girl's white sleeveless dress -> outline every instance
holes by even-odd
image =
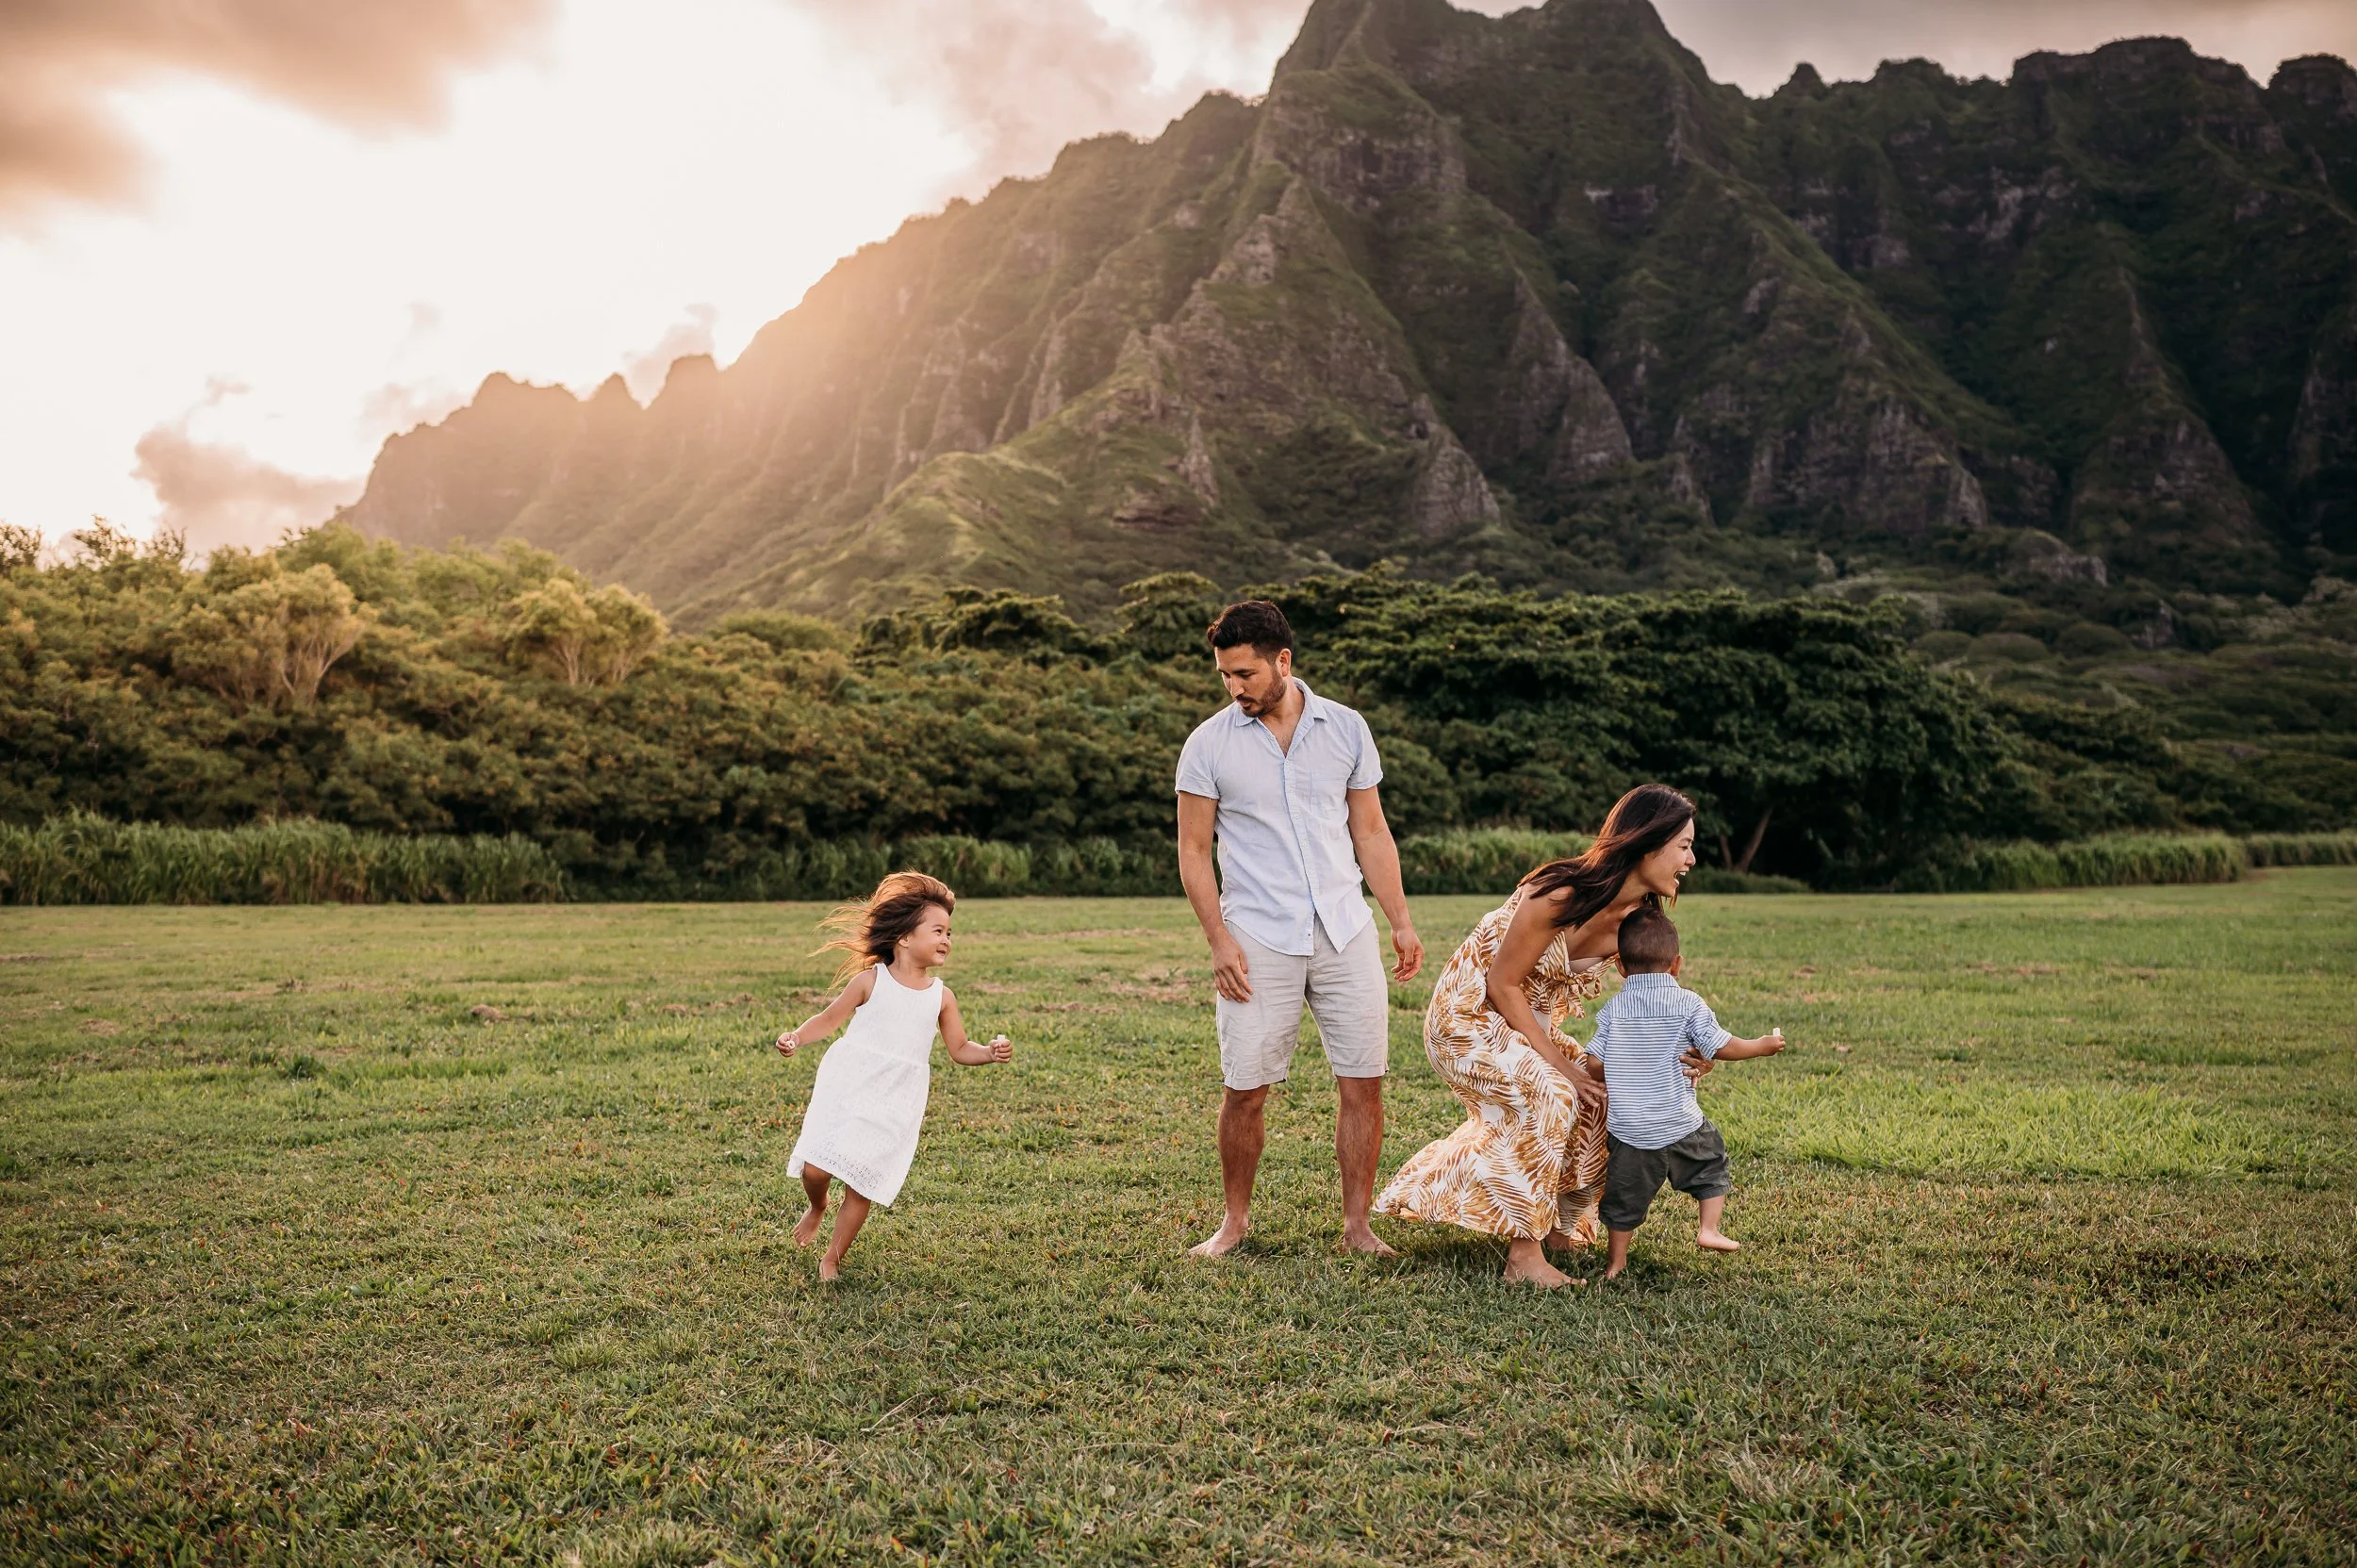
[[[829,1048],[818,1069],[787,1174],[799,1178],[807,1162],[832,1175],[871,1202],[889,1206],[894,1201],[913,1161],[929,1096],[931,1048],[938,1028],[944,988],[939,979],[918,991],[896,981],[885,965],[874,965],[871,998],[856,1010],[845,1033]]]

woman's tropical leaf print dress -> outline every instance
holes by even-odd
[[[1485,916],[1450,960],[1437,982],[1424,1023],[1428,1059],[1469,1114],[1450,1134],[1426,1146],[1399,1169],[1376,1201],[1376,1212],[1508,1237],[1536,1239],[1559,1227],[1577,1246],[1592,1244],[1607,1151],[1602,1097],[1584,1093],[1548,1064],[1487,1002],[1488,975],[1524,894],[1520,889],[1506,904]],[[1525,986],[1535,1014],[1556,1027],[1602,993],[1602,965],[1574,969],[1560,935],[1546,949]]]

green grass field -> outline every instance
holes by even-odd
[[[2217,886],[1982,897],[1688,899],[1689,978],[1739,1032],[1785,1026],[1792,1050],[1715,1073],[1704,1094],[1737,1159],[1733,1260],[1695,1253],[1688,1201],[1665,1195],[1626,1280],[1548,1296],[1500,1288],[1497,1243],[1379,1220],[1404,1256],[1376,1263],[1338,1254],[1328,1081],[1313,1052],[1276,1099],[1255,1241],[1228,1264],[1182,1256],[1215,1215],[1215,1055],[1200,941],[1177,900],[969,902],[949,975],[974,1025],[1017,1038],[1013,1069],[938,1068],[926,1143],[897,1210],[877,1213],[832,1290],[786,1236],[800,1203],[783,1167],[819,1051],[783,1063],[767,1042],[819,997],[811,906],[15,910],[0,929],[0,1561],[1098,1562],[2348,1561],[2357,1558],[2357,870],[2318,868]],[[1388,1170],[1457,1118],[1418,1046],[1426,980],[1397,995]],[[1426,938],[1444,952],[1486,900],[1419,900]]]

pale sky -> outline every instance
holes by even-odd
[[[0,519],[59,536],[96,513],[142,534],[169,518],[199,545],[265,541],[354,495],[383,437],[447,411],[492,370],[585,390],[617,370],[651,396],[671,355],[710,348],[725,362],[844,254],[1005,174],[1040,173],[1064,140],[1113,128],[1150,135],[1207,88],[1259,93],[1307,0],[218,0],[196,9],[155,0],[0,0]],[[1722,78],[1766,92],[1805,58],[1830,77],[1862,77],[1884,57],[1929,56],[1962,74],[2004,74],[2019,54],[2170,31],[2266,78],[2287,55],[2357,52],[2357,4],[2334,0],[1657,0],[1666,22]]]

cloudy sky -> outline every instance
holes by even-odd
[[[352,496],[384,436],[444,413],[491,370],[585,389],[618,370],[650,396],[673,355],[710,349],[726,360],[845,253],[1003,174],[1038,173],[1066,140],[1111,128],[1150,134],[1207,88],[1259,93],[1307,0],[0,0],[0,519],[58,536],[98,514],[140,533],[171,521],[199,544],[266,541]],[[1720,77],[1765,92],[1805,58],[1830,77],[1864,76],[1884,58],[1929,56],[1961,74],[2003,75],[2019,54],[2166,30],[2266,75],[2287,55],[2357,52],[2357,3],[2312,0],[1656,0],[1667,22]]]

